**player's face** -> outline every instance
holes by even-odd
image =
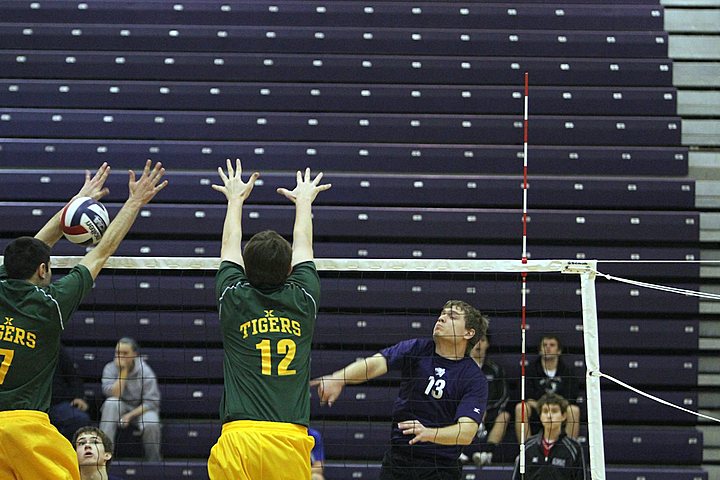
[[[543,404],[540,414],[540,419],[544,427],[548,428],[552,425],[561,425],[566,419],[566,415],[562,411],[560,405],[552,404]]]
[[[489,343],[486,336],[482,336],[472,349],[471,354],[472,358],[484,358],[489,347]]]
[[[105,451],[105,448],[101,438],[93,433],[89,432],[79,435],[76,441],[76,449],[79,466],[85,466],[89,465],[98,466],[105,466],[107,462],[111,457],[110,453]]]
[[[443,309],[437,320],[432,334],[437,337],[463,337],[468,331],[465,327],[465,314],[459,307],[455,306]]]

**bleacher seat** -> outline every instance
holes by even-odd
[[[5,73],[5,78],[127,79],[150,80],[161,78],[169,80],[203,80],[226,81],[227,77],[239,81],[300,82],[405,83],[409,75],[416,83],[431,84],[483,85],[521,85],[520,76],[523,71],[533,71],[533,85],[636,86],[672,86],[672,63],[666,58],[653,59],[641,58],[625,59],[565,58],[561,64],[554,58],[516,57],[511,58],[468,56],[462,57],[367,55],[332,55],[237,53],[204,53],[127,51],[122,53],[72,50],[61,52],[22,49],[0,51],[0,66]]]
[[[143,462],[128,460],[115,460],[109,472],[120,474],[129,479],[136,480],[155,480],[159,478],[191,478],[201,480],[207,480],[206,463],[200,460],[178,461],[166,461],[161,463]],[[656,480],[708,480],[708,473],[697,467],[673,468],[649,466],[642,467],[620,466],[609,466],[606,470],[606,479],[611,480],[637,480],[641,477]],[[348,462],[328,461],[325,465],[326,477],[335,480],[355,480],[359,478],[366,480],[378,480],[380,471],[380,464],[376,462]],[[485,480],[507,480],[512,473],[512,465],[493,465],[480,468],[473,466],[464,467],[462,480],[476,480],[479,476]]]
[[[116,169],[137,168],[137,159],[149,156],[175,170],[200,168],[212,170],[223,164],[226,158],[242,157],[246,164],[261,170],[271,158],[274,171],[303,169],[310,162],[316,170],[334,171],[395,173],[411,163],[414,172],[454,174],[472,172],[480,174],[517,174],[517,164],[509,159],[514,159],[521,163],[522,149],[516,146],[480,145],[422,145],[341,143],[237,142],[218,142],[126,140],[28,139],[5,139],[1,149],[4,168],[27,168],[27,158],[32,157],[37,168],[90,168],[107,161]],[[646,147],[538,146],[534,145],[529,149],[535,174],[585,175],[680,176],[687,175],[687,147]]]
[[[482,229],[484,240],[502,240],[517,239],[520,231],[520,214],[506,209],[363,207],[339,207],[319,206],[314,208],[315,236],[322,237],[355,239],[359,231],[372,233],[365,238],[381,237],[385,239],[443,239],[450,230],[455,240],[477,239],[477,231]],[[699,238],[699,214],[695,212],[664,212],[543,210],[539,209],[532,212],[528,228],[536,240],[594,241],[601,238],[605,241],[620,241],[637,244],[651,240],[655,246],[680,242],[697,242]],[[221,205],[175,205],[151,204],[145,208],[133,227],[133,233],[137,235],[192,235],[197,238],[221,232],[226,208]],[[9,237],[14,233],[34,234],[42,227],[49,213],[60,209],[62,204],[42,202],[2,202],[6,222],[0,226],[0,236]],[[291,234],[291,205],[248,205],[244,231],[250,234],[272,228],[283,235]],[[105,204],[112,217],[119,208],[117,204]]]
[[[3,106],[25,108],[83,108],[90,104],[105,109],[201,110],[205,111],[226,110],[233,106],[242,111],[347,112],[389,113],[494,114],[516,114],[522,110],[522,90],[516,86],[467,86],[381,85],[371,87],[323,83],[310,85],[304,84],[246,83],[238,85],[209,82],[198,83],[117,81],[112,82],[52,80],[1,80],[0,91],[5,91]],[[672,116],[676,114],[676,93],[674,88],[580,87],[541,87],[533,90],[533,111],[535,115],[553,115]]]
[[[326,195],[317,198],[316,205],[343,205],[449,207],[471,208],[476,207],[515,208],[522,178],[508,176],[379,174],[373,173],[361,174],[333,173],[325,178],[335,186]],[[580,209],[586,207],[641,210],[646,209],[689,210],[694,207],[695,181],[680,179],[599,179],[575,176],[566,178],[544,177],[533,178],[531,188],[535,207]],[[82,174],[77,171],[58,171],[15,169],[0,170],[0,178],[9,178],[0,194],[0,201],[10,201],[25,196],[28,200],[43,201],[64,201],[76,189]],[[224,198],[208,186],[219,181],[216,171],[193,172],[170,172],[165,176],[175,188],[163,192],[162,203],[205,203],[224,204]],[[293,172],[264,172],[254,189],[253,204],[287,204],[287,199],[275,193],[275,186],[290,185],[295,181]],[[102,200],[107,203],[125,201],[127,178],[114,174],[106,183],[111,193]]]
[[[610,9],[597,5],[568,5],[561,2],[535,5],[527,4],[518,9],[516,3],[469,4],[460,10],[453,5],[427,4],[415,9],[403,3],[372,2],[365,4],[337,1],[324,2],[324,9],[317,9],[315,5],[282,1],[255,1],[222,9],[214,8],[212,4],[190,3],[179,8],[161,4],[141,5],[142,21],[148,24],[260,25],[333,26],[412,27],[506,29],[535,28],[539,22],[547,29],[594,30],[663,30],[662,9],[652,3],[631,5],[619,4]],[[73,24],[131,24],[137,22],[137,10],[124,3],[101,4],[90,9],[78,9],[74,2],[60,0],[37,8],[29,8],[26,3],[15,0],[3,4],[0,13],[6,22],[66,23]]]
[[[64,25],[49,23],[43,24],[0,24],[0,43],[7,49],[32,49],[39,43],[52,45],[59,50],[123,51],[147,50],[150,45],[154,51],[171,52],[213,51],[219,54],[237,52],[285,53],[289,51],[322,54],[450,55],[459,56],[528,56],[570,58],[580,56],[588,58],[667,58],[667,33],[660,31],[634,31],[516,30],[512,36],[501,30],[462,29],[459,36],[457,29],[424,28],[420,34],[416,28],[314,27],[282,25],[278,26],[245,26],[163,25],[137,24],[120,29],[116,25],[89,24],[71,29]]]
[[[480,139],[487,144],[512,144],[522,138],[522,123],[517,116],[501,115],[449,115],[441,117],[425,114],[362,114],[329,113],[243,112],[208,111],[201,112],[44,109],[1,108],[0,113],[0,135],[7,137],[31,136],[40,130],[48,138],[129,138],[167,140],[233,140],[271,142],[286,141],[301,141],[316,142],[331,138],[338,142],[445,143],[470,144]],[[639,146],[645,145],[672,146],[680,142],[680,117],[603,117],[581,116],[540,116],[533,119],[533,131],[537,145],[616,145]]]

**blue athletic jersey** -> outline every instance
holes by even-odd
[[[482,420],[486,407],[488,392],[487,379],[471,358],[467,356],[459,360],[452,360],[442,357],[435,353],[435,342],[431,339],[415,339],[400,342],[379,352],[386,358],[389,368],[399,368],[402,372],[402,381],[399,393],[393,407],[393,420],[391,442],[393,446],[407,446],[412,436],[402,434],[397,425],[398,421],[417,420],[427,427],[443,427],[457,423],[459,417],[469,417],[479,424]],[[446,458],[450,461],[456,461],[460,454],[462,446],[449,446],[426,442],[413,445],[413,454],[435,458],[439,457]]]

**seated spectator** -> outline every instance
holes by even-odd
[[[536,419],[539,412],[536,400],[546,393],[555,393],[564,397],[569,403],[566,425],[566,434],[575,439],[579,436],[580,418],[580,408],[574,403],[579,394],[579,375],[574,367],[564,362],[562,358],[562,345],[559,338],[554,335],[543,335],[539,345],[539,357],[528,368],[526,374],[526,389],[525,436],[526,440],[531,434],[529,419]],[[521,401],[515,407],[515,425],[516,437],[520,442],[523,419]]]
[[[86,426],[77,430],[73,435],[72,442],[76,450],[80,472],[80,476],[81,480],[123,480],[116,476],[108,474],[107,468],[112,458],[113,443],[101,429],[91,426]]]
[[[107,398],[102,406],[100,429],[104,431],[111,440],[115,441],[117,427],[126,428],[131,424],[141,430],[145,459],[151,461],[160,461],[161,428],[159,415],[160,393],[156,377],[153,371],[139,356],[139,348],[134,339],[124,337],[118,341],[115,352],[115,359],[104,366],[102,377],[102,391]]]
[[[325,480],[324,473],[324,459],[325,461],[324,448],[322,438],[319,431],[309,427],[308,434],[314,438],[315,444],[311,451],[311,480]]]
[[[564,425],[566,421],[569,407],[568,401],[561,396],[553,393],[549,393],[541,396],[537,403],[542,425],[542,431],[528,439],[525,448],[525,474],[522,478],[519,469],[519,455],[516,460],[512,480],[546,480],[550,479],[559,480],[585,480],[590,478],[588,474],[584,455],[581,445],[564,433]]]
[[[50,421],[62,435],[71,440],[74,434],[79,428],[92,424],[88,411],[89,406],[84,397],[82,381],[77,372],[77,367],[62,344],[59,351],[57,366],[53,378],[51,404],[48,414]]]
[[[490,345],[490,336],[487,334],[481,337],[470,353],[471,358],[476,362],[483,372],[488,382],[488,400],[484,418],[476,436],[482,441],[480,451],[473,454],[472,459],[478,465],[487,465],[491,464],[498,445],[504,439],[510,420],[510,413],[507,409],[509,395],[505,371],[502,367],[487,357],[487,352]]]

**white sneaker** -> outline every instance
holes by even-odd
[[[488,465],[492,464],[492,458],[493,454],[490,452],[477,452],[473,454],[472,459],[475,464],[479,466]]]

